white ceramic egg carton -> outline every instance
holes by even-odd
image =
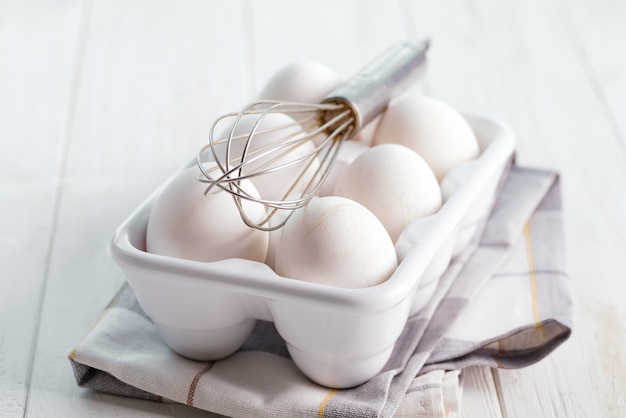
[[[154,322],[161,336],[172,349],[184,356],[200,360],[220,359],[236,351],[247,339],[257,320],[272,321],[287,344],[290,355],[302,372],[314,381],[326,386],[342,388],[358,385],[375,376],[386,363],[409,315],[418,312],[430,298],[452,257],[468,245],[475,234],[479,223],[492,207],[498,182],[514,150],[514,136],[507,126],[489,118],[466,116],[479,141],[482,153],[478,159],[460,165],[450,172],[442,184],[442,190],[453,191],[437,214],[415,221],[406,228],[395,246],[403,258],[393,276],[382,284],[370,288],[354,289],[338,288],[281,277],[265,264],[241,259],[230,259],[211,263],[192,261],[153,254],[145,252],[145,232],[152,205],[161,188],[145,201],[116,231],[111,244],[112,256],[121,267],[141,306]]]

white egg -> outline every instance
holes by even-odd
[[[307,206],[296,211],[284,227],[276,252],[275,267],[278,274],[285,277],[343,288],[362,288],[377,285],[387,280],[397,268],[397,259],[392,241],[378,219],[363,206],[351,200],[340,197],[314,197]]]
[[[319,162],[315,156],[306,157],[314,152],[315,146],[309,139],[287,150],[283,149],[272,156],[266,156],[250,162],[241,172],[245,175],[251,174],[256,170],[266,170],[301,159],[303,160],[283,169],[249,178],[262,198],[269,200],[282,200],[285,196],[294,192],[302,192],[314,176],[319,166]],[[259,125],[248,150],[247,159],[254,158],[255,153],[262,152],[268,147],[283,144],[287,140],[305,135],[302,130],[289,115],[278,113],[267,114]],[[250,133],[258,120],[258,115],[245,115],[239,122],[235,131],[235,135],[241,135]],[[229,156],[231,161],[243,153],[245,145],[243,139],[232,143]],[[230,121],[221,126],[215,135],[215,139],[226,139],[234,121]],[[223,143],[216,147],[219,158],[223,160],[226,154],[226,147]],[[292,189],[293,184],[303,170],[304,174]],[[205,155],[210,157],[211,153],[209,150]],[[280,127],[286,128],[278,130],[270,131]],[[238,161],[234,161],[232,165],[236,165]],[[307,166],[310,160],[313,161]],[[269,132],[261,132],[265,130]]]
[[[351,140],[360,142],[368,146],[373,146],[374,135],[381,117],[384,112],[376,117],[370,122],[366,125],[351,138]]]
[[[323,64],[315,62],[297,62],[284,67],[271,78],[259,94],[257,98],[272,100],[289,101],[307,103],[318,103],[340,83],[340,77],[334,70]]]
[[[263,262],[266,256],[268,245],[268,233],[249,227],[243,222],[230,194],[220,189],[214,189],[205,195],[207,184],[198,180],[203,177],[197,166],[193,166],[183,171],[166,186],[155,201],[148,222],[146,236],[146,248],[148,252],[168,256],[205,262],[216,261],[231,258],[240,258]],[[250,219],[259,222],[267,215],[262,205],[248,201],[242,201],[243,207]],[[244,180],[241,185],[249,193],[256,194],[254,187],[249,181]]]
[[[382,223],[394,242],[407,224],[418,218],[432,214],[440,209],[442,202],[441,191],[434,173],[422,157],[405,146],[394,144],[384,144],[373,147],[359,155],[345,170],[337,183],[334,194],[357,201],[370,210]]]
[[[362,153],[370,147],[360,141],[350,140],[346,140],[342,145],[336,160],[329,173],[327,178],[321,187],[318,193],[319,196],[326,196],[333,195],[336,184],[338,180],[349,164]]]
[[[404,96],[390,104],[382,116],[377,127],[374,137],[374,144],[393,143],[400,144],[412,149],[422,156],[431,167],[440,183],[451,169],[461,163],[478,157],[480,152],[479,145],[474,133],[465,118],[454,108],[441,100],[429,97]]]
[[[268,249],[266,257],[265,262],[270,268],[275,269],[275,259],[276,249],[280,241],[282,233],[283,228],[279,228],[269,232],[269,238]],[[272,227],[278,225],[291,215],[293,211],[291,210],[277,210],[272,217],[269,222],[269,226]],[[299,196],[294,195],[290,195],[287,199],[294,199]]]
[[[273,100],[304,103],[311,103],[315,104],[319,103],[336,87],[340,84],[340,77],[333,69],[323,64],[316,62],[306,61],[308,62],[296,62],[285,67],[275,74],[268,82],[258,96],[258,99]],[[309,112],[296,115],[294,113],[294,118],[300,120],[305,120],[314,116],[314,112]],[[316,135],[312,140],[315,145],[320,145],[324,139],[326,135]]]

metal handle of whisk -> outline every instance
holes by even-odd
[[[393,45],[355,75],[334,90],[324,99],[322,103],[340,103],[352,110],[355,122],[353,132],[357,132],[385,110],[390,100],[424,71],[426,62],[426,53],[430,45],[430,40],[425,40],[418,43],[412,43],[404,42]],[[328,118],[334,116],[330,114]]]

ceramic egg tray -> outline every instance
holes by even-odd
[[[112,256],[121,267],[141,306],[153,321],[164,341],[176,352],[191,359],[212,360],[222,358],[236,351],[249,336],[257,320],[272,321],[285,341],[292,359],[302,372],[314,381],[329,387],[344,388],[361,384],[376,375],[386,363],[409,316],[419,311],[430,298],[451,259],[469,244],[494,201],[496,188],[515,146],[513,134],[505,125],[492,119],[466,115],[467,119],[479,140],[482,154],[476,159],[458,166],[443,180],[442,189],[449,194],[439,212],[407,226],[396,246],[403,259],[392,277],[380,285],[359,289],[343,289],[281,277],[263,263],[240,259],[231,259],[207,263],[156,255],[145,251],[146,228],[152,205],[157,195],[167,182],[150,196],[115,232],[111,245]]]

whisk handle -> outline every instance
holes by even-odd
[[[355,75],[342,84],[329,94],[322,102],[327,103],[341,103],[346,105],[353,111],[355,120],[355,128],[352,132],[357,132],[371,121],[385,109],[391,99],[395,96],[419,75],[425,67],[426,59],[426,52],[431,44],[426,40],[419,43],[399,43],[394,45],[379,56]]]

